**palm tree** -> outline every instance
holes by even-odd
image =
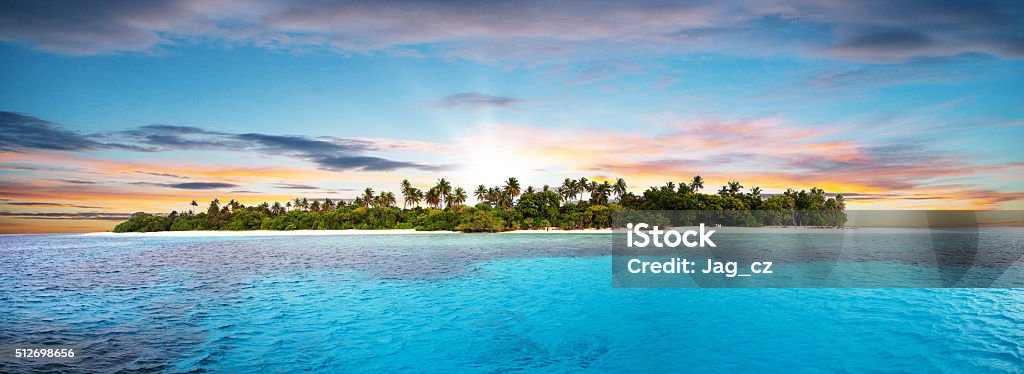
[[[514,177],[510,177],[506,182],[504,189],[510,196],[513,200],[520,195],[521,190],[520,189],[520,184],[518,180]]]
[[[449,182],[443,178],[440,178],[437,183],[435,187],[438,191],[438,197],[443,200],[440,202],[447,202],[447,201],[451,194],[452,188],[450,182]]]
[[[208,215],[216,215],[220,212],[220,208],[219,206],[220,202],[219,199],[215,198],[216,199],[212,200],[208,209]]]
[[[751,189],[751,194],[756,197],[759,197],[761,193],[761,188],[756,186]]]
[[[568,178],[565,178],[562,185],[560,189],[565,198],[565,202],[569,202],[575,195],[576,187],[576,180]]]
[[[691,182],[690,186],[693,191],[696,192],[703,188],[704,188],[704,182],[703,178],[699,175],[695,176],[694,176]]]
[[[504,208],[511,208],[513,204],[513,200],[510,193],[506,192],[498,191],[498,197],[497,201],[498,205]]]
[[[536,192],[535,188],[531,185],[532,186],[528,186],[524,193],[527,194],[532,194],[536,193]]]
[[[363,195],[362,196],[362,200],[363,206],[368,207],[372,205],[376,200],[374,196],[374,193],[372,188],[367,187],[364,191]]]
[[[410,186],[409,191],[401,191],[402,199],[402,203],[401,208],[404,209],[408,208],[411,203],[414,207],[415,205],[420,203],[420,200],[423,199],[423,193],[420,192],[420,189],[414,188],[414,186]],[[417,199],[417,194],[421,196]]]
[[[424,196],[423,191],[417,188],[412,188],[410,192],[410,202],[411,202],[413,206],[418,206],[421,201],[423,200]]]
[[[486,187],[482,184],[480,184],[474,192],[474,195],[478,202],[484,202],[488,192]]]
[[[740,192],[740,191],[743,187],[739,182],[734,180],[735,181],[732,181],[728,182],[728,190],[729,194],[734,196],[735,195]]]
[[[403,209],[407,207],[410,200],[411,194],[413,188],[411,184],[408,179],[404,179],[401,183],[401,191],[400,191],[403,196]]]
[[[430,188],[425,195],[425,200],[427,204],[433,208],[438,208],[441,204],[441,194],[437,186]]]
[[[501,190],[497,187],[492,187],[488,189],[487,197],[488,203],[492,205],[497,206],[499,199],[500,201]]]
[[[192,208],[190,208],[190,214],[194,214],[194,210],[197,206],[198,208],[198,204],[196,200],[192,200],[190,205],[191,205]]]
[[[457,206],[462,204],[466,201],[468,196],[465,190],[461,187],[457,187],[454,191],[452,197],[452,203]]]
[[[618,178],[614,185],[613,190],[619,201],[621,201],[623,196],[627,193],[627,184],[623,178]]]
[[[391,192],[382,192],[378,198],[378,206],[385,207],[390,207],[396,204],[396,199],[395,195]]]
[[[587,178],[585,177],[581,177],[576,184],[576,191],[580,196],[579,202],[580,201],[581,203],[584,192],[587,192],[587,188],[589,187],[589,183]]]
[[[604,181],[603,183],[595,185],[592,192],[593,200],[598,204],[603,205],[607,205],[610,194],[612,190],[612,185],[608,181]]]

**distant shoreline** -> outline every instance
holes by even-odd
[[[80,234],[80,236],[101,237],[256,237],[279,236],[342,236],[365,235],[419,235],[442,234],[465,234],[457,231],[419,231],[412,229],[399,229],[365,230],[347,229],[349,230],[292,230],[288,231],[266,230],[231,231],[198,230],[188,231],[170,231],[148,232],[143,233],[137,232],[118,233],[110,232],[96,232]],[[612,234],[612,229],[553,230],[517,230],[501,232],[496,234]]]
[[[295,230],[287,231],[265,230],[233,231],[200,230],[190,231],[165,231],[140,233],[136,232],[120,233],[108,232],[69,233],[0,234],[0,236],[41,235],[66,235],[92,237],[246,237],[327,236],[382,235],[395,235],[476,234],[453,231],[417,231],[413,229],[398,229],[364,230],[349,229],[345,230]],[[812,228],[793,226],[767,226],[765,227],[715,227],[714,229],[726,232],[781,232],[794,233],[798,232],[811,233],[840,232],[855,233],[859,231],[866,233],[877,233],[881,230],[890,231],[917,231],[925,229],[941,230],[959,228],[955,227],[893,226],[865,226],[827,229],[823,228]],[[548,230],[538,229],[497,232],[492,234],[609,234],[613,233],[611,229],[591,229],[569,230],[552,229]],[[1005,228],[1020,229],[1020,226],[979,226],[978,229],[994,229]]]

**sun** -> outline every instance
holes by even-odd
[[[464,156],[454,177],[457,182],[471,184],[471,187],[481,184],[488,186],[500,185],[510,177],[515,177],[523,181],[533,180],[535,175],[547,164],[542,158],[531,156],[530,151],[526,145],[516,143],[514,139],[503,139],[494,134],[483,133],[472,137],[463,142]]]

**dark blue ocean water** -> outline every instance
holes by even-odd
[[[45,363],[15,359],[6,351],[0,355],[0,373],[44,370],[55,372],[134,370],[145,371],[318,372],[461,371],[620,372],[624,371],[779,372],[891,371],[1024,372],[1024,289],[613,289],[608,237],[600,235],[496,235],[343,236],[250,238],[167,238],[55,236],[0,236],[0,347],[75,346],[78,357],[73,361]]]

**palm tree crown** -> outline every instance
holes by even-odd
[[[440,178],[435,186],[438,196],[440,199],[439,205],[447,202],[450,206],[450,199],[452,188],[450,182],[443,178]]]
[[[510,195],[512,199],[514,199],[519,196],[521,191],[520,188],[520,184],[516,177],[512,177],[507,180],[504,188],[506,192]]]
[[[613,190],[619,200],[621,200],[623,196],[627,193],[627,184],[623,178],[618,178],[614,185]]]
[[[457,187],[454,191],[452,197],[452,203],[457,206],[464,204],[468,196],[465,190],[461,187]]]
[[[696,192],[703,188],[704,188],[704,182],[703,178],[699,175],[695,176],[694,176],[691,182],[690,186],[693,191]]]
[[[484,202],[488,192],[486,185],[480,184],[474,192],[474,195],[478,202]]]

